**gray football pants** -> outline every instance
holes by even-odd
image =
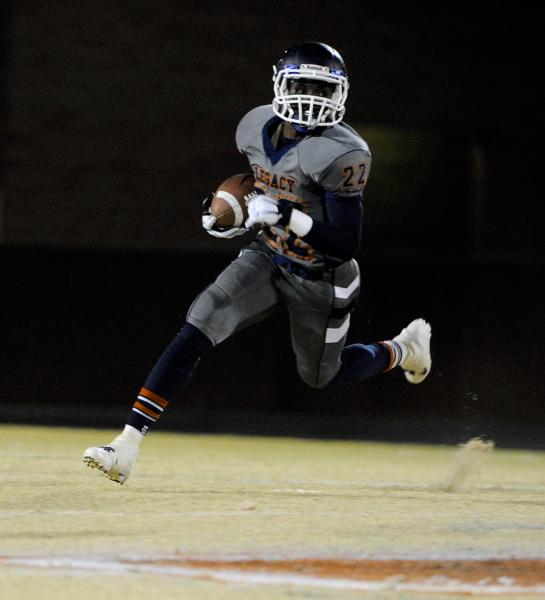
[[[344,346],[350,322],[350,311],[358,296],[360,284],[359,268],[355,260],[344,263],[333,271],[326,273],[323,280],[313,281],[304,279],[288,272],[274,263],[268,250],[258,241],[253,241],[244,248],[236,259],[195,299],[187,314],[187,321],[199,329],[216,345],[247,326],[262,320],[281,306],[285,306],[289,314],[292,346],[296,356],[298,372],[305,383],[313,387],[323,387],[336,375],[341,365],[340,355]]]

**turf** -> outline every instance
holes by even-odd
[[[108,443],[117,432],[102,430],[11,426],[0,426],[0,546],[2,581],[9,598],[72,598],[77,587],[77,598],[152,598],[156,597],[205,598],[339,598],[339,590],[313,585],[294,586],[279,582],[219,581],[173,573],[117,572],[100,567],[117,561],[206,560],[210,561],[322,559],[329,562],[365,559],[545,559],[545,453],[497,448],[468,469],[453,491],[444,491],[461,452],[457,447],[274,438],[194,435],[154,432],[143,442],[141,456],[127,483],[121,487],[82,465],[82,451],[88,446]],[[12,563],[19,557],[48,559],[43,567]],[[375,598],[400,597],[386,589],[368,596]],[[97,567],[76,567],[76,560],[95,560]],[[73,562],[53,565],[53,556]],[[366,593],[344,590],[342,597]],[[401,598],[414,597],[406,589]]]

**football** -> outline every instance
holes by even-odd
[[[254,185],[254,176],[250,173],[242,173],[231,176],[220,184],[215,191],[210,208],[210,213],[216,217],[216,223],[221,227],[239,227],[243,226],[245,221],[248,217],[247,207],[244,198],[253,191]]]

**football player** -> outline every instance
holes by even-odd
[[[421,383],[430,372],[430,325],[422,319],[416,319],[392,339],[374,343],[345,345],[351,314],[358,297],[360,285],[359,266],[354,258],[360,246],[363,210],[363,193],[371,168],[371,155],[367,143],[343,121],[349,84],[345,65],[338,51],[320,42],[303,42],[289,48],[273,68],[274,94],[272,105],[258,106],[243,117],[236,131],[236,147],[246,156],[255,176],[255,190],[247,199],[249,216],[244,227],[219,228],[210,210],[210,198],[204,202],[202,221],[204,229],[214,237],[227,238],[258,231],[236,258],[192,303],[182,328],[157,361],[135,401],[124,429],[108,446],[87,448],[83,461],[120,484],[126,480],[138,455],[140,442],[176,395],[183,391],[202,355],[237,331],[268,316],[280,304],[289,312],[292,344],[300,377],[310,386],[317,388],[359,381],[400,366],[411,383]]]

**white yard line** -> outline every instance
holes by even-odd
[[[433,577],[418,583],[406,583],[394,577],[380,581],[355,580],[331,577],[321,577],[298,575],[287,573],[267,573],[257,569],[253,572],[245,570],[165,566],[116,560],[107,561],[101,560],[82,559],[70,557],[46,558],[0,557],[0,566],[28,567],[85,572],[99,572],[104,574],[135,573],[176,576],[194,579],[205,579],[246,584],[285,585],[299,587],[310,587],[345,590],[415,592],[420,593],[459,593],[484,595],[501,594],[545,594],[545,584],[532,586],[515,585],[508,581],[503,585],[489,584],[484,580],[476,584],[468,583],[446,577]]]

